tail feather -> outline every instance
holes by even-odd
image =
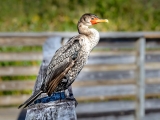
[[[22,107],[23,105],[24,107],[22,108],[25,108],[29,105],[42,93],[44,92],[42,90],[38,90],[40,91],[37,91],[28,99],[22,104],[18,107],[18,109]]]

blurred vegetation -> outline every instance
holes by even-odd
[[[97,15],[102,18],[108,18],[110,22],[107,24],[100,24],[95,26],[101,31],[159,31],[160,29],[159,20],[160,22],[160,4],[159,0],[62,0],[33,0],[1,0],[0,11],[0,32],[12,32],[19,31],[21,32],[32,31],[36,32],[41,31],[76,31],[77,27],[76,26],[77,22],[82,14],[87,13],[93,13]]]
[[[0,67],[7,66],[32,66],[30,65],[35,66],[40,64],[40,61],[3,61],[5,62],[0,62]]]
[[[28,52],[42,52],[42,47],[40,46],[15,46],[17,47],[13,46],[4,46],[0,47],[0,52],[4,53],[8,53],[9,51],[9,53],[14,52],[12,53]],[[0,63],[0,67],[7,67],[18,66],[16,67],[21,66],[40,66],[41,62],[42,61],[36,60],[32,61],[1,61]],[[20,75],[18,76],[0,76],[0,81],[4,81],[21,80],[36,80],[37,75]],[[32,90],[11,90],[13,91],[9,90],[11,91],[0,91],[0,96],[7,95],[16,95],[27,94],[31,94]]]
[[[3,95],[16,95],[27,94],[31,94],[32,90],[20,90],[22,91],[18,90],[14,90],[10,91],[9,90],[7,91],[0,91],[0,96]]]
[[[1,76],[0,78],[0,82],[1,80],[5,81],[18,80],[36,80],[37,75],[36,77],[36,75],[27,76],[29,75],[25,76],[24,75],[22,76]]]
[[[0,52],[6,53],[10,52],[8,53],[15,52],[13,53],[17,52],[15,53],[26,52],[42,52],[42,47],[40,46],[15,46],[17,47],[13,46],[3,46],[1,47],[0,48]],[[18,66],[40,66],[41,62],[42,61],[1,61],[0,63],[0,67]],[[36,80],[36,77],[38,77],[34,75],[32,76],[0,76],[0,81],[16,80]],[[0,96],[3,93],[3,94],[7,94],[7,92],[2,92],[1,92]]]
[[[42,51],[42,47],[40,46],[18,46],[14,47],[10,46],[3,46],[1,47],[0,48],[0,52],[23,52],[21,51],[26,52],[41,52]]]

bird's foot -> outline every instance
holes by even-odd
[[[66,100],[73,101],[75,101],[75,108],[78,104],[77,100],[73,97],[67,97]]]

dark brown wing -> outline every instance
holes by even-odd
[[[72,62],[68,64],[66,64],[65,68],[66,69],[51,81],[49,82],[48,87],[48,91],[47,89],[48,95],[51,95],[54,91],[58,85],[67,73],[74,65],[76,61],[77,60],[72,60]]]
[[[54,91],[63,78],[70,69],[71,68],[73,67],[75,63],[77,58],[78,58],[78,54],[81,48],[81,46],[79,42],[79,39],[75,38],[72,38],[71,40],[59,49],[57,51],[53,57],[48,67],[45,80],[45,85],[46,83],[45,87],[46,89],[45,91],[49,94],[47,95],[51,95]]]

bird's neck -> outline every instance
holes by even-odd
[[[78,25],[78,30],[79,34],[83,34],[84,35],[90,40],[91,44],[91,49],[92,49],[96,46],[99,41],[99,33],[96,29],[92,28],[88,28],[90,27],[84,25],[80,23]]]

